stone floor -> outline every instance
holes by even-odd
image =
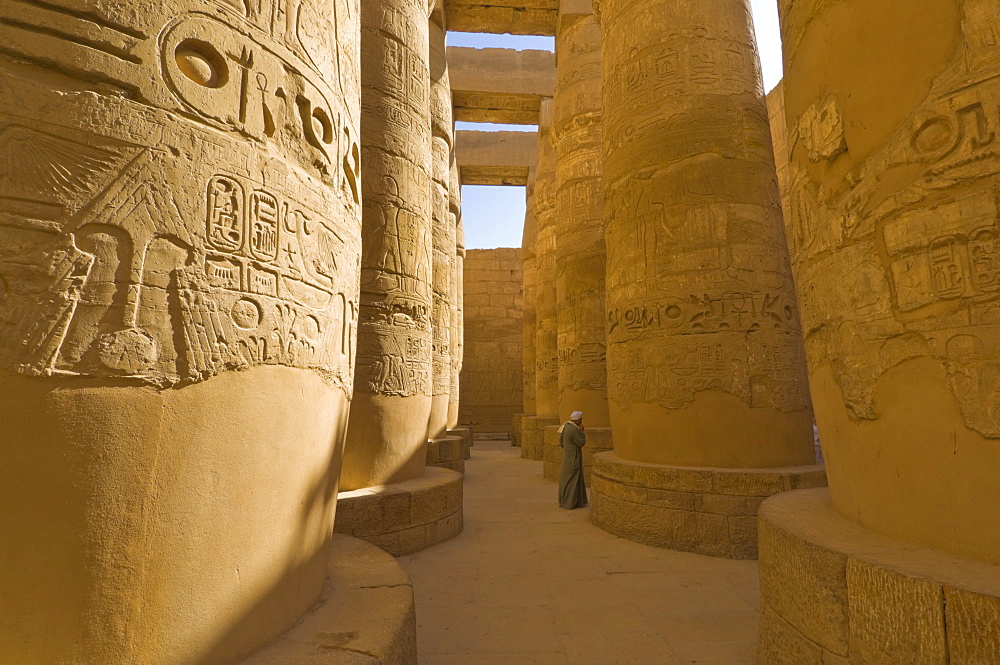
[[[651,548],[611,536],[589,523],[587,508],[563,512],[556,504],[556,486],[542,478],[542,463],[523,460],[509,442],[477,442],[467,465],[465,484],[465,529],[457,538],[399,560],[411,576],[416,597],[420,665],[626,665],[750,665],[754,664],[758,625],[757,562],[724,560]]]

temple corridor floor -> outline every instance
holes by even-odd
[[[556,485],[543,479],[541,463],[519,459],[519,450],[505,442],[477,442],[466,467],[464,532],[452,540],[399,560],[412,578],[416,598],[418,649],[421,665],[621,665],[635,663],[646,665],[750,665],[755,662],[758,621],[757,563],[752,561],[733,561],[662,550],[633,543],[603,532],[589,522],[589,508],[563,512],[556,504]]]

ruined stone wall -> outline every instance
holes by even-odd
[[[478,432],[511,432],[512,415],[522,410],[522,351],[523,344],[522,321],[523,302],[522,293],[522,249],[501,248],[491,249],[467,250],[464,278],[465,300],[465,354],[461,379],[460,422],[474,425]]]

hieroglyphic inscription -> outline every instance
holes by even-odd
[[[996,407],[1000,388],[1000,324],[994,311],[1000,292],[1000,216],[995,183],[1000,161],[1000,41],[996,40],[1000,9],[989,3],[973,1],[963,3],[963,43],[923,100],[916,105],[900,125],[833,189],[804,163],[816,155],[809,137],[815,125],[815,108],[830,108],[831,99],[817,100],[790,123],[790,136],[804,144],[792,150],[791,227],[810,362],[814,369],[830,365],[849,413],[855,419],[877,419],[881,413],[875,397],[878,380],[892,368],[909,359],[929,357],[939,361],[968,427],[989,438],[1000,438],[1000,411]],[[907,173],[908,177],[885,186],[886,172]]]
[[[362,70],[362,105],[364,194],[361,272],[361,309],[358,340],[356,393],[407,397],[431,394],[432,263],[429,188],[429,140],[426,12],[419,2],[366,3],[362,10],[362,43],[366,55]],[[414,432],[426,423],[413,423]]]
[[[26,375],[81,375],[121,377],[162,386],[205,379],[224,370],[264,364],[314,368],[347,390],[351,384],[357,305],[356,267],[360,246],[356,236],[360,198],[356,104],[344,90],[357,91],[357,68],[314,61],[331,42],[319,32],[350,29],[358,11],[342,1],[330,15],[296,3],[256,0],[251,4],[218,2],[226,12],[215,17],[185,13],[182,2],[165,5],[166,25],[127,24],[137,18],[97,9],[86,20],[53,4],[27,2],[15,22],[0,10],[0,22],[21,62],[17,65],[0,54],[0,75],[17,78],[21,95],[35,99],[40,110],[27,118],[23,101],[12,95],[0,98],[0,244],[0,366]],[[139,109],[122,94],[107,95],[108,85],[139,94],[146,105]],[[92,87],[98,94],[64,95],[59,88]],[[333,45],[326,56],[339,61],[341,50]],[[105,54],[127,64],[109,66]],[[81,47],[104,55],[82,57]],[[26,33],[47,35],[31,43]]]
[[[686,409],[703,390],[731,394],[747,405],[796,414],[809,409],[802,336],[788,257],[766,110],[761,101],[760,69],[752,35],[748,3],[679,1],[650,9],[644,21],[631,22],[627,3],[602,3],[604,93],[608,303],[608,397],[624,410],[641,403],[672,409]],[[815,128],[816,151],[832,153],[839,147],[835,130],[825,126]]]

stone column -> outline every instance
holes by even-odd
[[[431,215],[430,184],[431,162],[427,18],[426,4],[409,0],[366,0],[362,5],[362,90],[363,246],[356,382],[341,481],[344,491],[402,481],[423,474],[427,419],[431,408]]]
[[[449,210],[450,167],[454,133],[450,85],[447,67],[444,30],[437,22],[441,17],[437,13],[430,21],[431,90],[432,178],[430,193],[432,201],[433,267],[433,305],[432,309],[433,331],[433,398],[426,436],[430,439],[440,439],[446,435],[452,376],[451,325],[453,298],[453,275],[456,247],[456,223]],[[432,459],[433,463],[452,460]],[[451,450],[452,446],[443,446],[442,450]]]
[[[932,0],[918,4],[889,0],[874,8],[858,1],[835,7],[813,0],[802,3],[781,2],[786,75],[784,97],[789,143],[790,246],[802,305],[810,381],[830,482],[830,490],[776,497],[762,507],[761,573],[763,598],[761,664],[787,663],[782,654],[790,644],[831,662],[836,656],[855,662],[991,662],[1000,651],[1000,490],[1000,411],[996,408],[1000,370],[1000,325],[996,316],[1000,281],[998,206],[1000,127],[1000,5],[984,0]],[[796,604],[784,600],[789,588],[809,590]]]
[[[669,514],[652,533],[646,524],[615,525],[610,504],[628,495],[615,489],[624,483],[608,465],[644,463],[690,467],[716,467],[737,495],[758,500],[767,493],[752,473],[722,470],[764,468],[782,478],[790,474],[774,468],[813,464],[812,423],[797,305],[788,260],[772,149],[748,0],[681,0],[653,4],[639,0],[606,0],[602,3],[605,146],[609,399],[616,454],[604,453],[606,468],[593,470],[605,480],[595,491],[594,520],[610,530],[633,528],[656,544],[730,556],[752,556],[756,549],[754,509],[739,502],[719,513],[695,511],[683,529],[671,531]]]
[[[295,3],[294,19],[264,1],[258,13],[220,2],[209,14],[203,1],[91,0],[78,12],[65,3],[6,3],[0,10],[0,392],[4,451],[0,471],[0,662],[20,665],[138,663],[201,665],[235,663],[281,634],[317,602],[323,589],[353,371],[360,252],[358,10],[356,1]]]
[[[525,429],[535,416],[536,407],[535,396],[535,370],[536,356],[535,352],[536,332],[536,269],[535,246],[537,231],[536,218],[534,214],[534,174],[531,174],[526,190],[526,211],[522,239],[523,274],[522,287],[523,298],[522,339],[522,414],[514,414],[514,444],[518,446],[524,445]]]
[[[559,354],[558,387],[558,417],[563,421],[576,409],[584,412],[588,439],[584,461],[588,482],[592,454],[612,448],[607,398],[606,364],[605,249],[602,171],[603,155],[601,112],[600,27],[588,7],[588,13],[561,13],[557,31],[557,81],[553,105],[552,137],[556,154],[556,205],[555,224],[558,346]],[[551,480],[559,480],[563,453],[556,431],[545,437],[544,476]]]
[[[452,292],[453,296],[451,326],[451,384],[449,397],[448,428],[453,429],[458,426],[460,406],[460,376],[463,354],[463,269],[465,253],[464,229],[461,212],[461,188],[458,164],[453,149],[450,158],[449,185],[449,216],[454,220],[456,236],[452,283]]]
[[[535,245],[536,284],[535,295],[536,314],[535,359],[535,393],[536,417],[526,422],[521,454],[523,458],[541,460],[544,452],[543,436],[544,428],[558,423],[558,376],[556,266],[555,241],[556,189],[556,158],[551,138],[552,100],[543,100],[539,129],[537,170],[533,195],[537,231]]]
[[[553,104],[553,124],[551,132],[556,154],[556,212],[555,217],[559,367],[558,382],[558,416],[563,419],[576,409],[584,412],[588,429],[609,427],[605,354],[605,259],[602,173],[603,153],[601,122],[601,80],[600,61],[601,33],[593,14],[565,14],[560,17],[557,39],[557,82]]]

